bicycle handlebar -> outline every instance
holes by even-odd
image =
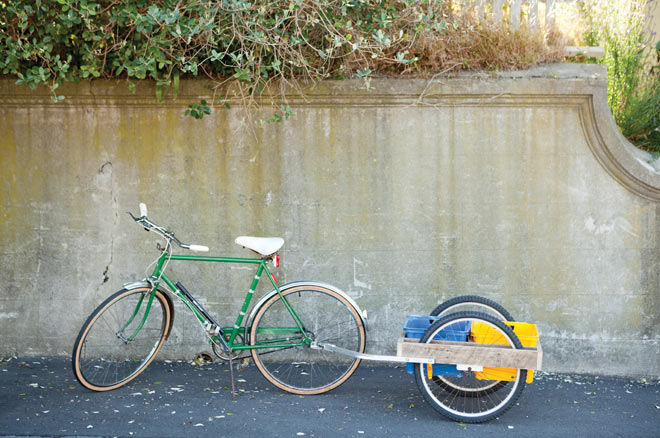
[[[192,244],[185,244],[175,237],[174,233],[167,230],[166,228],[159,226],[147,218],[147,206],[143,203],[139,203],[140,213],[141,217],[135,217],[132,213],[128,212],[135,222],[142,225],[147,232],[153,230],[169,241],[173,241],[181,248],[199,252],[207,252],[210,250],[207,246]]]

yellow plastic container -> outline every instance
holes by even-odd
[[[488,324],[478,322],[474,322],[471,327],[470,338],[472,342],[489,344],[504,345],[509,343],[506,340],[500,333]],[[538,340],[538,330],[535,324],[519,322],[510,322],[504,321],[505,324],[510,326],[518,337],[524,347],[536,347]],[[484,367],[482,372],[475,372],[475,378],[482,380],[490,380],[511,381],[515,380],[518,371],[514,368]],[[527,374],[526,383],[530,384],[533,380],[533,370],[528,370]]]

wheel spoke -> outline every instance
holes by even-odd
[[[162,345],[169,326],[169,315],[171,311],[169,304],[160,291],[156,293],[147,319],[141,329],[136,333],[137,329],[142,322],[146,308],[146,301],[141,305],[138,313],[133,316],[144,290],[120,291],[104,302],[92,315],[84,325],[74,347],[73,363],[75,375],[82,384],[92,390],[104,390],[113,389],[126,383],[135,377],[149,364]],[[126,342],[117,335],[123,330],[131,336],[136,335],[132,342]]]
[[[448,372],[444,375],[433,376],[430,380],[427,376],[425,365],[420,364],[415,366],[415,378],[420,389],[427,401],[440,413],[456,421],[475,423],[489,420],[502,413],[514,404],[522,392],[526,376],[526,370],[517,370],[512,382],[487,380],[483,375],[471,370]],[[429,343],[438,336],[443,336],[455,324],[463,324],[469,333],[465,338],[465,343],[503,343],[492,341],[496,337],[513,348],[522,348],[522,345],[512,330],[497,318],[486,314],[475,312],[460,312],[451,314],[435,322],[425,333],[420,342]],[[485,333],[481,338],[473,334],[476,327],[480,327],[478,334]]]
[[[284,349],[253,349],[253,356],[259,369],[269,381],[284,390],[299,394],[314,394],[324,392],[338,386],[350,377],[359,363],[359,360],[329,354],[306,346]],[[357,312],[341,295],[329,290],[313,287],[300,287],[283,293],[286,300],[296,311],[309,337],[313,340],[333,343],[350,350],[364,351],[364,327]],[[257,313],[253,322],[251,341],[254,345],[267,343],[271,337],[277,337],[267,328],[292,326],[293,319],[279,296],[275,296]]]

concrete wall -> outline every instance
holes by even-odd
[[[179,96],[157,104],[150,84],[141,83],[132,95],[124,82],[85,82],[62,90],[68,99],[53,105],[46,94],[14,86],[11,80],[0,80],[0,355],[68,355],[85,316],[124,282],[145,277],[145,267],[157,256],[154,235],[140,230],[125,213],[146,201],[153,219],[175,231],[185,241],[208,245],[213,255],[249,256],[248,252],[231,243],[237,234],[278,235],[286,239],[279,275],[281,282],[308,279],[327,281],[348,292],[369,315],[368,352],[392,354],[406,315],[426,313],[444,299],[463,294],[480,294],[501,302],[518,319],[540,324],[546,370],[660,377],[660,293],[658,264],[660,177],[643,153],[635,151],[617,132],[606,105],[606,78],[602,66],[558,65],[522,72],[424,80],[373,80],[369,91],[362,81],[328,82],[289,98],[296,117],[279,125],[258,122],[271,116],[269,108],[251,113],[256,124],[246,122],[242,108],[218,109],[200,121],[183,116],[186,106],[209,93],[203,82],[183,82]],[[232,324],[252,274],[243,267],[173,262],[169,272],[214,312],[233,317],[220,319]],[[178,306],[174,331],[161,357],[186,358],[208,348],[193,318]]]
[[[653,33],[655,31],[655,36],[651,39],[654,46],[660,39],[660,7],[657,0],[653,0],[649,5],[647,14],[651,17],[650,20],[649,27]]]

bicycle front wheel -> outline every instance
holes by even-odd
[[[74,375],[83,386],[93,391],[107,391],[123,386],[135,378],[149,365],[160,349],[170,331],[172,310],[169,302],[161,291],[156,290],[146,321],[144,317],[150,298],[150,288],[139,288],[128,290],[123,289],[112,295],[93,312],[83,326],[75,342],[72,360]]]
[[[317,285],[300,285],[282,292],[282,296],[276,294],[258,310],[252,323],[250,344],[257,347],[251,350],[256,365],[265,378],[280,389],[291,393],[307,395],[318,394],[332,390],[346,381],[358,367],[360,360],[335,354],[322,350],[314,350],[307,344],[292,347],[287,345],[303,343],[304,337],[288,308],[290,306],[298,316],[306,336],[320,343],[330,343],[342,348],[358,352],[364,352],[366,343],[366,332],[362,319],[353,305],[340,294],[332,290]]]

